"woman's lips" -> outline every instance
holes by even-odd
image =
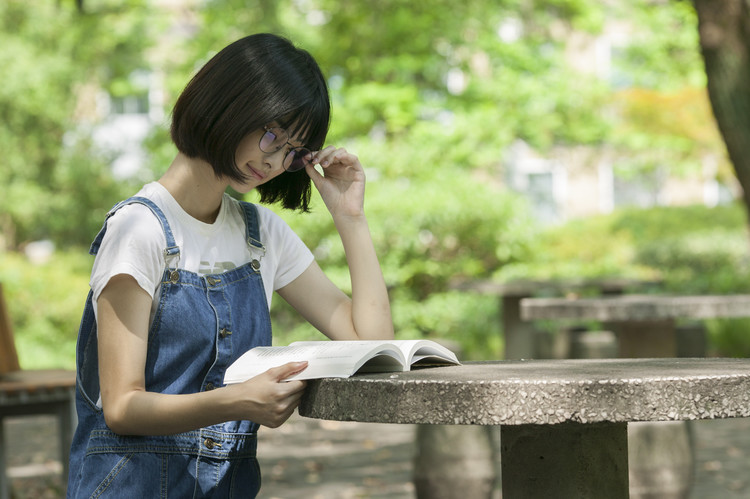
[[[259,180],[263,180],[266,176],[264,175],[258,171],[248,164],[248,167],[251,172],[251,175],[255,178]]]

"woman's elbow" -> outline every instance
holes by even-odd
[[[104,405],[103,412],[104,420],[108,428],[113,432],[120,435],[125,435],[129,434],[125,420],[123,416],[115,410],[109,409]]]
[[[103,399],[102,402],[102,408],[104,420],[108,428],[113,432],[120,435],[133,435],[134,433],[130,427],[125,404]]]

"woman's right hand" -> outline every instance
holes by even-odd
[[[304,370],[307,366],[307,362],[292,362],[271,369],[245,382],[226,386],[224,389],[232,391],[232,399],[237,400],[236,408],[238,412],[235,413],[236,419],[246,419],[271,428],[276,428],[285,422],[293,413],[300,401],[307,382],[298,380],[285,382],[284,380]]]

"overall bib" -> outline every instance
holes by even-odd
[[[157,436],[124,436],[113,433],[106,425],[101,408],[96,406],[100,391],[98,370],[97,329],[90,291],[78,335],[76,404],[79,424],[73,440],[67,498],[105,497],[120,498],[254,498],[260,487],[260,472],[256,457],[258,424],[248,421],[233,421],[175,435]],[[134,197],[117,204],[108,214],[107,219],[125,204],[139,203],[148,207],[160,221],[166,237],[165,264],[158,305],[148,335],[145,381],[147,391],[169,394],[188,394],[222,387],[225,369],[243,353],[252,347],[271,344],[271,325],[258,259],[224,273],[204,276],[177,268],[179,251],[166,218],[161,210],[149,199]],[[262,252],[256,209],[251,203],[241,203],[246,223],[247,243]],[[107,227],[107,220],[91,247],[91,254],[97,253]]]

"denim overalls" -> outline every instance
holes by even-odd
[[[79,423],[73,440],[67,498],[101,497],[124,498],[148,498],[255,497],[260,487],[260,472],[256,457],[256,435],[258,424],[248,421],[232,421],[180,434],[163,436],[123,436],[113,433],[106,425],[102,411],[96,404],[99,394],[97,331],[90,291],[80,326],[77,348],[77,380],[76,401]],[[225,369],[245,351],[255,346],[271,344],[271,325],[258,259],[221,274],[203,276],[177,268],[179,251],[166,218],[161,210],[149,199],[133,197],[116,205],[107,215],[107,219],[122,206],[138,202],[148,207],[160,221],[166,237],[165,264],[158,307],[149,330],[145,375],[146,391],[169,394],[192,393],[222,387]],[[245,218],[247,243],[262,251],[256,209],[252,204],[241,202]],[[107,227],[107,220],[91,246],[91,254],[97,253]]]

